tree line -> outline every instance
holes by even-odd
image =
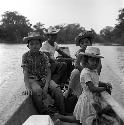
[[[16,11],[11,12],[7,11],[2,15],[2,18],[0,22],[0,43],[23,43],[23,37],[27,36],[29,32],[36,31],[38,31],[40,34],[46,41],[47,37],[45,33],[47,30],[44,25],[46,25],[40,22],[38,22],[34,25],[31,24],[29,20],[25,16],[21,15]],[[119,11],[118,20],[117,18],[118,23],[114,26],[116,27],[106,26],[105,28],[101,29],[100,34],[97,34],[94,29],[91,29],[94,34],[95,38],[94,42],[96,43],[98,43],[96,42],[105,44],[103,43],[109,44],[113,43],[120,44],[124,44],[124,9],[120,10]],[[75,42],[75,38],[80,32],[85,31],[86,31],[85,27],[83,27],[79,24],[73,23],[75,24],[63,24],[55,25],[56,28],[60,30],[58,34],[58,38],[57,39],[58,43],[65,44],[74,44]]]

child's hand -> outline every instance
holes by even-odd
[[[111,96],[112,85],[110,83],[106,83],[106,90]]]
[[[107,87],[111,89],[112,89],[112,87],[111,83],[107,83]]]

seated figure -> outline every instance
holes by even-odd
[[[28,37],[24,37],[23,41],[24,40],[28,44],[27,46],[29,49],[29,51],[23,54],[22,59],[22,63],[21,67],[23,68],[24,78],[25,85],[27,90],[31,95],[32,99],[33,102],[36,107],[37,111],[41,114],[46,114],[50,112],[46,110],[48,109],[44,103],[44,101],[47,97],[47,93],[48,95],[49,93],[54,100],[54,103],[57,108],[59,112],[63,114],[65,111],[64,102],[64,98],[61,90],[60,87],[56,85],[56,83],[52,80],[51,79],[51,73],[49,59],[47,55],[40,51],[41,46],[43,41],[42,38],[39,33],[35,32],[32,32],[28,34]]]
[[[49,57],[51,66],[51,75],[52,73],[51,79],[61,86],[63,88],[68,78],[67,72],[69,65],[71,65],[70,61],[69,59],[65,61],[66,60],[59,60],[59,61],[55,59],[55,55],[54,57],[55,51],[56,51],[61,55],[66,58],[72,58],[69,55],[62,51],[61,47],[59,47],[59,45],[55,42],[57,38],[57,36],[58,30],[52,27],[50,27],[48,28],[48,32],[46,32],[46,33],[48,37],[48,40],[42,43],[41,51],[46,53]]]

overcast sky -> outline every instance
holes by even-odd
[[[45,24],[45,27],[52,26],[65,23],[69,24],[74,23],[78,23],[82,26],[86,28],[88,31],[91,27],[92,28],[97,32],[98,32],[103,28],[106,26],[115,26],[115,24],[117,24],[116,18],[117,19],[119,13],[118,11],[124,7],[124,0],[2,0],[0,4],[0,15],[4,14],[4,12],[9,11],[16,11],[20,14],[26,17],[27,17],[33,25],[37,23],[38,22]]]

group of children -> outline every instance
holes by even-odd
[[[104,84],[104,86],[99,87],[99,77],[101,70],[102,67],[101,62],[101,58],[103,58],[100,53],[100,49],[96,47],[93,47],[92,44],[93,36],[91,32],[89,32],[81,33],[76,39],[77,43],[81,48],[76,55],[77,59],[75,64],[75,68],[71,73],[71,75],[69,85],[67,91],[63,94],[60,87],[56,81],[56,80],[52,79],[51,75],[52,75],[51,71],[53,72],[51,69],[54,67],[57,62],[52,64],[50,61],[51,60],[49,53],[49,41],[55,41],[56,37],[56,32],[54,32],[51,36],[49,32],[49,38],[44,44],[43,42],[43,47],[45,49],[45,53],[39,49],[42,48],[42,37],[37,33],[33,32],[26,37],[25,36],[24,41],[27,41],[28,45],[29,51],[24,54],[22,58],[22,64],[24,76],[24,81],[27,89],[32,93],[32,97],[33,101],[37,108],[40,114],[47,113],[47,110],[43,111],[43,107],[45,107],[44,102],[43,104],[44,101],[47,97],[47,93],[49,93],[55,101],[55,105],[58,109],[59,113],[55,113],[55,117],[63,121],[70,122],[75,122],[79,124],[86,125],[94,125],[98,124],[96,119],[97,119],[98,114],[99,110],[97,112],[97,109],[101,109],[106,107],[107,104],[102,105],[103,101],[103,99],[101,102],[101,92],[106,91],[107,91],[109,85]],[[64,103],[64,98],[67,98],[71,93],[76,94],[76,95],[78,99],[74,109],[73,114],[69,116],[64,114],[66,114]],[[52,58],[55,51],[56,50],[58,50],[58,52],[63,53],[59,48],[56,43],[54,45],[53,43],[50,45],[55,46],[56,49],[52,50]],[[46,43],[46,49],[45,45]],[[64,77],[64,75],[61,76]]]

